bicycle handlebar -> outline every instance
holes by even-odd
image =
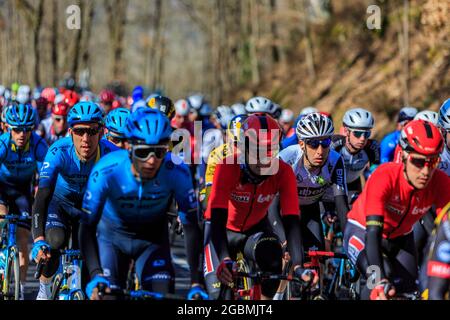
[[[9,215],[10,214],[6,215],[0,215],[0,219],[8,220],[9,221],[13,220],[24,221],[28,221],[32,219],[31,216],[13,215]]]
[[[143,290],[132,291],[116,288],[109,288],[111,292],[106,292],[106,284],[100,283],[97,287],[99,296],[108,297],[106,296],[116,297],[120,299],[152,300],[186,300],[186,298],[175,294],[154,292]]]
[[[40,259],[37,265],[35,274],[34,275],[35,279],[38,280],[42,274],[43,269],[44,267],[47,263],[47,261],[43,259]],[[41,246],[41,250],[46,254],[48,251],[47,247],[43,246]]]

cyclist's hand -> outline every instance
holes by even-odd
[[[306,269],[299,267],[295,267],[294,269],[294,273],[297,277],[302,279],[303,281],[311,286],[315,286],[318,282],[319,281],[319,277],[317,271],[313,269]]]
[[[104,276],[100,275],[96,275],[87,285],[86,289],[86,293],[89,299],[92,300],[101,300],[102,298],[99,294],[99,286],[100,284],[106,287],[104,291],[105,293],[109,293],[111,292],[110,288],[110,284],[109,282]]]
[[[209,296],[208,295],[202,287],[198,284],[194,284],[188,293],[187,298],[189,300],[209,300]]]
[[[34,242],[32,249],[32,259],[37,263],[38,263],[42,260],[47,261],[51,258],[50,251],[50,246],[46,241],[42,240],[37,240],[39,241]]]
[[[220,264],[217,269],[217,270],[216,274],[220,282],[230,287],[234,286],[233,285],[233,278],[232,274],[233,266],[233,261],[229,258],[225,258]]]
[[[327,211],[329,212],[325,212],[322,219],[328,226],[330,226],[337,221],[337,216],[335,212],[333,211]]]
[[[386,279],[382,279],[372,290],[370,296],[370,300],[387,300],[392,297],[394,297],[396,292],[394,286]]]

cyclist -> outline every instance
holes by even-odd
[[[37,111],[37,119],[36,121],[38,125],[44,120],[48,118],[49,116],[49,108],[51,105],[47,99],[43,97],[39,97],[39,98],[32,101],[34,106]]]
[[[345,225],[348,210],[346,179],[344,161],[338,152],[330,149],[332,136],[334,132],[334,127],[330,118],[318,113],[310,113],[303,117],[297,125],[296,132],[299,141],[297,145],[288,147],[280,152],[279,158],[291,166],[296,177],[297,193],[302,214],[301,223],[302,242],[305,250],[325,250],[324,232],[321,218],[325,218],[330,224],[336,220],[335,212],[337,212],[341,226]],[[276,200],[268,211],[271,221],[278,235],[284,240],[283,231],[279,222],[279,212]],[[329,191],[332,195],[332,199],[323,203],[325,210],[321,215],[320,202]]]
[[[49,103],[54,103],[56,95],[55,89],[50,87],[48,87],[44,89],[41,94],[41,97],[46,98]]]
[[[119,148],[126,148],[125,128],[126,122],[130,115],[131,114],[129,110],[124,108],[118,108],[109,112],[106,117],[105,122],[105,126],[107,130],[105,137],[107,140]]]
[[[230,120],[228,124],[226,135],[228,140],[220,146],[211,151],[208,157],[206,170],[205,173],[204,189],[202,191],[200,197],[200,201],[202,202],[204,210],[206,210],[207,205],[213,181],[215,171],[218,163],[222,163],[224,160],[226,158],[232,154],[236,154],[239,150],[237,147],[239,142],[242,125],[247,117],[246,115],[237,115]]]
[[[105,115],[106,115],[111,111],[113,102],[115,101],[115,94],[113,91],[106,89],[104,90],[102,90],[99,95],[100,101],[100,106],[101,106],[103,110]]]
[[[35,112],[30,104],[20,104],[8,106],[6,114],[6,121],[8,124],[8,131],[0,136],[0,161],[1,165],[0,184],[0,214],[3,215],[9,213],[16,215],[24,215],[29,216],[31,212],[32,196],[31,191],[35,175],[41,167],[45,157],[48,147],[44,140],[35,133],[33,131],[36,116]],[[30,234],[30,222],[18,222],[17,240],[19,251],[20,277],[20,297],[23,299],[24,288],[29,260],[28,249]]]
[[[303,108],[298,117],[295,119],[293,128],[296,128],[300,119],[307,115],[311,113],[318,112],[319,112],[317,108],[310,106]],[[290,146],[299,144],[298,143],[298,139],[296,134],[294,134],[289,137],[285,137],[282,141],[281,144],[281,148],[282,150]]]
[[[291,137],[291,136],[295,135],[295,128],[293,127],[294,121],[294,113],[289,109],[283,109],[280,117],[279,122],[282,128],[283,132],[283,139]]]
[[[295,184],[295,177],[290,166],[274,157],[279,146],[281,131],[277,122],[270,115],[251,115],[243,122],[243,131],[245,135],[245,150],[239,154],[243,157],[232,155],[232,160],[217,164],[207,210],[204,217],[209,221],[205,226],[205,278],[210,296],[216,296],[219,289],[214,287],[217,282],[215,275],[222,284],[230,286],[233,281],[231,271],[234,259],[239,251],[243,252],[246,259],[254,264],[260,271],[280,274],[282,267],[282,249],[280,240],[273,232],[267,220],[267,210],[275,196],[279,193],[285,227],[288,240],[287,244],[292,257],[295,274],[306,281],[313,280],[311,271],[302,269],[303,257],[303,250],[300,233],[299,208]],[[272,299],[276,292],[280,281],[276,280],[269,280],[262,283],[262,293],[263,299]],[[267,154],[262,154],[260,146],[267,148]],[[240,158],[242,165],[236,162]]]
[[[444,136],[445,143],[445,147],[441,155],[441,160],[439,168],[440,169],[450,176],[450,99],[447,99],[443,104],[440,109],[439,114],[439,119],[438,124],[441,129]]]
[[[394,152],[399,140],[401,130],[408,122],[412,121],[418,112],[416,108],[412,107],[405,107],[400,110],[397,121],[397,126],[396,131],[389,134],[384,137],[380,144],[380,163],[384,163],[388,162],[393,161],[394,157]]]
[[[38,189],[33,207],[33,218],[32,229],[34,241],[32,253],[33,259],[37,262],[42,259],[46,262],[40,280],[40,287],[37,300],[48,300],[50,293],[51,279],[59,267],[59,250],[66,247],[72,234],[73,249],[77,247],[77,233],[79,222],[79,213],[76,209],[80,209],[88,178],[95,163],[104,155],[118,148],[106,140],[101,140],[103,129],[103,114],[99,105],[92,102],[80,102],[70,109],[68,116],[69,132],[70,136],[59,140],[52,145],[47,154],[40,172]]]
[[[234,114],[235,115],[245,115],[247,113],[245,107],[245,105],[241,103],[236,103],[230,106],[230,107]]]
[[[98,283],[105,283],[109,286],[124,288],[130,258],[134,259],[141,289],[150,291],[168,293],[174,291],[174,271],[171,261],[166,210],[172,195],[177,200],[179,215],[184,227],[187,255],[190,268],[192,286],[187,298],[197,294],[207,297],[201,286],[201,273],[199,269],[201,250],[201,235],[196,215],[197,203],[188,167],[169,152],[169,140],[172,132],[168,119],[159,111],[146,108],[142,108],[131,115],[125,129],[125,135],[130,144],[128,151],[124,150],[113,153],[100,160],[96,166],[89,180],[83,203],[83,210],[88,214],[80,232],[81,246],[92,280],[87,287],[87,296],[93,299],[98,299],[96,287]]]
[[[436,221],[436,226],[433,232],[432,241],[430,248],[427,266],[428,286],[428,296],[429,300],[444,300],[445,298],[449,299],[450,293],[450,202],[441,212]]]
[[[380,163],[380,155],[379,146],[376,140],[370,139],[371,131],[374,125],[374,118],[370,112],[362,108],[353,108],[345,113],[343,119],[344,135],[337,135],[333,136],[332,149],[339,153],[344,161],[346,173],[347,187],[350,200],[354,194],[359,194],[362,190],[361,176],[366,168]]]
[[[344,247],[352,262],[359,270],[367,284],[363,286],[361,297],[365,299],[385,299],[394,295],[398,292],[407,293],[417,291],[416,282],[418,269],[415,244],[412,230],[414,224],[430,210],[431,206],[435,203],[438,213],[450,200],[450,178],[442,171],[436,170],[439,162],[439,155],[443,147],[443,139],[439,129],[429,122],[421,120],[414,120],[407,124],[401,131],[400,141],[403,151],[402,163],[387,163],[382,165],[372,174],[348,215],[348,223],[344,233]]]
[[[41,137],[45,138],[48,145],[52,145],[56,141],[69,135],[68,130],[67,117],[70,108],[68,104],[63,101],[59,102],[59,103],[52,105],[51,112],[51,117],[48,118],[42,121],[39,126],[37,132]]]
[[[156,95],[149,100],[147,104],[150,108],[159,110],[161,112],[171,121],[175,116],[175,107],[171,99],[167,97],[159,95]]]

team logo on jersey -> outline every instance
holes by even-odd
[[[446,242],[442,242],[438,247],[436,253],[436,255],[440,261],[448,264],[449,262],[450,264],[450,242],[444,241]]]
[[[419,208],[415,207],[412,211],[411,215],[423,215],[425,214],[430,210],[431,206],[427,206],[429,207]]]
[[[268,202],[271,203],[275,196],[275,194],[271,194],[264,196],[260,194],[257,199],[257,202],[260,203]]]
[[[246,192],[242,193],[231,193],[231,199],[238,202],[247,203],[250,201],[251,193],[249,192]]]
[[[210,273],[214,272],[214,267],[213,262],[211,249],[209,244],[208,243],[205,247],[204,255],[205,259],[204,270],[204,274],[205,276]]]
[[[84,199],[88,201],[91,200],[92,196],[92,193],[91,192],[87,190],[85,193]]]
[[[356,262],[358,257],[360,253],[365,247],[365,245],[363,241],[356,236],[352,236],[349,241],[348,250],[349,257],[351,258],[352,262]]]
[[[153,263],[153,267],[161,267],[166,265],[166,261],[163,259],[156,259]]]
[[[405,208],[397,208],[389,204],[387,204],[386,207],[387,210],[397,215],[402,215],[403,213]]]

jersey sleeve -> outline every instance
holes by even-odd
[[[104,205],[107,197],[108,189],[107,177],[102,171],[102,167],[97,165],[93,169],[93,170],[89,177],[86,190],[83,197],[82,206],[82,210],[85,215],[82,220],[91,225],[95,225],[100,220]]]
[[[178,213],[181,220],[183,224],[191,223],[197,221],[197,210],[198,204],[192,182],[191,174],[189,169],[187,165],[183,163],[183,164],[177,166],[177,178],[172,177],[174,183],[173,190],[178,207]]]
[[[347,191],[346,172],[344,164],[344,162],[341,156],[339,156],[334,167],[331,179],[333,194],[335,196],[347,195]]]
[[[392,141],[394,137],[393,138],[393,134],[391,134],[387,136],[381,141],[380,150],[380,162],[381,164],[386,163],[392,161],[393,157],[394,149],[395,151],[396,142]]]
[[[63,150],[57,146],[53,146],[47,152],[40,170],[39,177],[39,188],[47,188],[54,187],[59,173],[64,164]]]
[[[8,149],[8,147],[4,141],[5,140],[0,140],[0,163],[2,163],[6,160]]]
[[[226,160],[224,162],[217,165],[214,176],[213,180],[213,184],[209,200],[209,205],[211,209],[219,208],[222,209],[228,209],[228,203],[232,189],[236,180],[234,179],[239,179],[239,173],[232,169],[236,166],[232,164],[226,164]]]
[[[392,193],[392,188],[390,184],[390,178],[384,174],[385,170],[376,170],[368,180],[365,186],[364,194],[364,198],[365,202],[363,207],[365,212],[365,216],[384,216],[386,212],[385,204],[388,199],[390,193]]]
[[[281,213],[283,216],[290,215],[299,215],[300,213],[296,178],[292,169],[292,168],[281,160],[280,159],[279,185],[280,205],[281,209]]]

